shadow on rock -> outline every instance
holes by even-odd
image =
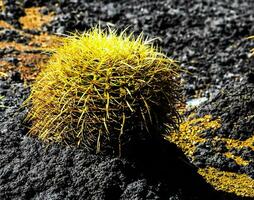
[[[155,182],[161,182],[164,186],[170,190],[164,192],[175,193],[177,190],[178,196],[182,199],[209,199],[214,200],[225,199],[225,194],[217,191],[204,180],[197,172],[197,168],[189,162],[181,150],[180,150],[174,145],[163,139],[154,139],[154,138],[149,141],[145,141],[134,144],[130,147],[127,148],[132,150],[128,153],[127,158],[133,162],[134,162],[141,174],[142,172],[148,181]],[[165,197],[169,194],[165,194],[161,196],[167,198]]]

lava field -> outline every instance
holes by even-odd
[[[254,35],[254,0],[142,0],[119,1],[111,0],[0,0],[0,200],[19,199],[45,199],[58,200],[66,199],[111,200],[123,199],[136,200],[148,199],[187,200],[229,200],[254,199],[254,55],[251,50],[254,46],[254,39],[248,38]],[[99,24],[103,28],[110,27],[121,31],[127,29],[137,35],[142,33],[149,38],[158,38],[154,41],[168,57],[177,60],[182,69],[181,76],[182,91],[184,98],[183,107],[180,111],[182,120],[178,131],[173,132],[162,139],[145,142],[133,147],[131,157],[119,157],[108,155],[93,154],[81,148],[55,143],[49,144],[27,134],[31,125],[24,121],[30,108],[23,104],[30,94],[30,87],[51,55],[49,48],[60,46],[59,39],[77,31],[82,32]]]

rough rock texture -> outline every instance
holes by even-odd
[[[208,141],[197,146],[195,154],[195,159],[194,163],[198,166],[212,166],[221,169],[221,170],[237,172],[248,174],[252,178],[254,178],[254,153],[253,148],[249,146],[247,141],[254,137],[254,89],[253,74],[249,74],[246,78],[239,83],[229,83],[222,89],[220,93],[204,105],[199,110],[199,115],[202,116],[209,113],[215,118],[220,118],[221,124],[220,128],[213,130],[207,130],[201,133],[201,136],[208,139]],[[242,142],[242,146],[227,148],[225,142],[212,142],[214,137],[227,138]],[[232,159],[228,158],[223,154],[230,151],[234,156],[238,156],[249,163],[245,166],[239,165]]]
[[[139,33],[144,30],[145,35],[159,37],[156,43],[162,46],[162,50],[181,62],[184,69],[190,72],[183,74],[184,90],[187,98],[199,96],[215,97],[200,110],[200,115],[211,112],[214,116],[222,118],[222,127],[218,130],[221,137],[234,138],[244,141],[252,136],[253,122],[252,118],[253,112],[253,61],[249,57],[249,49],[254,46],[253,42],[244,38],[254,34],[254,0],[161,0],[122,1],[106,0],[102,1],[94,0],[85,1],[79,0],[54,0],[40,1],[26,0],[22,1],[4,0],[4,9],[0,14],[0,19],[12,24],[17,29],[22,28],[18,18],[24,15],[24,8],[34,6],[47,6],[40,10],[44,15],[54,10],[55,14],[54,20],[49,24],[44,25],[42,32],[63,33],[76,30],[85,30],[100,21],[102,28],[107,25],[122,29],[130,25],[130,30]],[[79,149],[54,145],[47,147],[35,138],[31,138],[26,135],[27,129],[23,122],[28,110],[19,106],[28,95],[29,90],[20,79],[20,73],[14,73],[8,80],[1,78],[0,83],[0,199],[171,199],[240,199],[242,198],[216,192],[197,175],[196,170],[173,145],[152,142],[133,148],[133,156],[127,159],[113,158],[105,156],[91,155]],[[194,163],[198,166],[213,166],[223,170],[249,174],[253,179],[253,150],[245,146],[230,149],[222,142],[214,143],[212,139],[215,133],[211,130],[200,134],[208,139],[206,143],[197,145]],[[21,36],[18,32],[0,28],[0,42],[13,41],[23,43],[29,42],[29,38]],[[6,61],[14,64],[20,61],[15,56],[25,53],[13,48],[5,48],[0,45],[0,61]],[[248,165],[240,166],[233,160],[225,156],[224,152],[229,152],[248,161]],[[40,34],[38,30],[25,30],[34,34]],[[243,75],[248,75],[247,80],[241,82]],[[219,93],[221,87],[225,89]],[[240,126],[233,126],[234,122]],[[225,83],[230,84],[224,88]]]
[[[2,78],[0,81],[1,108],[0,113],[1,134],[0,141],[1,152],[0,157],[0,199],[113,199],[167,199],[171,198],[186,199],[190,199],[217,198],[217,193],[196,173],[196,169],[182,161],[184,157],[181,152],[171,145],[166,142],[156,142],[152,141],[132,146],[133,153],[126,159],[87,154],[84,150],[80,149],[55,145],[46,146],[36,139],[26,136],[27,131],[24,125],[23,121],[28,109],[20,106],[29,93],[28,88],[25,88],[20,80],[20,74],[16,72],[7,80]]]
[[[40,6],[46,6],[40,11],[45,14],[50,11],[54,11],[55,15],[54,19],[50,24],[46,24],[42,30],[61,34],[76,30],[82,31],[100,23],[102,27],[113,26],[119,29],[124,29],[129,26],[131,31],[138,33],[142,31],[148,36],[160,38],[155,42],[162,47],[163,51],[174,57],[181,62],[182,66],[190,72],[183,75],[185,86],[184,91],[188,98],[195,96],[205,96],[209,97],[218,92],[227,81],[238,81],[242,75],[252,71],[250,55],[249,50],[254,43],[245,38],[254,33],[254,4],[253,0],[195,0],[190,2],[189,0],[169,0],[156,1],[144,0],[138,1],[134,0],[128,1],[111,1],[107,0],[103,1],[62,0],[58,1],[54,0],[40,1],[26,0],[22,2],[11,0],[4,0],[6,9],[0,16],[2,18],[14,24],[18,24],[17,19],[24,14],[23,7]]]
[[[14,0],[4,0],[3,3],[4,9],[0,14],[0,20],[4,19],[6,21],[11,24],[16,28],[20,28],[21,27],[20,25],[19,18],[25,14],[22,5],[22,3],[18,1]]]
[[[223,125],[216,132],[217,135],[234,139],[245,140],[253,136],[254,130],[254,83],[246,81],[242,81],[241,83],[230,83],[225,86],[218,95],[214,98],[206,105],[201,108],[200,113],[208,113],[212,114],[214,118],[220,117]]]
[[[18,43],[28,44],[27,43],[29,42],[29,38],[25,36],[20,35],[20,33],[16,32],[18,31],[7,29],[5,29],[1,30],[0,28],[0,41],[12,42],[14,41]]]
[[[254,33],[254,2],[251,0],[198,0],[191,1],[187,0],[156,1],[144,0],[138,1],[134,0],[128,1],[79,1],[81,0],[68,1],[62,0],[55,9],[56,15],[53,21],[50,25],[45,26],[45,30],[60,33],[64,33],[75,30],[85,30],[95,24],[100,23],[104,27],[108,24],[113,24],[113,26],[122,29],[130,25],[130,30],[138,33],[142,31],[149,36],[161,38],[156,42],[162,47],[165,52],[179,60],[184,68],[192,73],[184,75],[185,85],[185,92],[187,96],[200,95],[212,96],[229,80],[238,80],[244,74],[252,70],[249,57],[249,50],[253,43],[244,38]]]

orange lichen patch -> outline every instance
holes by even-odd
[[[221,126],[220,121],[219,119],[215,120],[212,120],[212,116],[211,115],[207,115],[201,118],[196,118],[192,115],[187,118],[187,120],[183,122],[180,126],[180,128],[179,132],[175,132],[166,137],[167,140],[174,143],[184,151],[187,156],[192,157],[193,153],[194,153],[196,144],[207,141],[206,140],[206,139],[199,137],[199,133],[205,130],[212,129],[216,129],[220,127]]]
[[[237,195],[245,197],[254,197],[254,180],[252,179],[248,176],[244,174],[238,174],[230,172],[220,171],[214,168],[210,167],[209,168],[201,169],[198,170],[198,173],[202,175],[206,180],[209,183],[215,187],[215,189],[225,191],[230,193],[234,193]]]
[[[5,73],[10,71],[12,69],[13,65],[6,61],[0,60],[0,73],[5,74]]]
[[[5,48],[12,48],[19,51],[32,50],[34,49],[34,47],[26,46],[26,45],[14,42],[0,42],[0,49]]]
[[[22,64],[19,68],[22,73],[22,77],[27,80],[34,80],[37,75],[40,71],[42,65],[48,61],[49,55],[45,53],[39,53],[35,54],[22,54],[18,56],[18,57]],[[30,47],[33,47],[34,50],[41,50],[45,52],[46,51],[50,50],[55,47],[60,45],[59,41],[59,37],[57,36],[45,34],[40,34],[42,35],[36,35],[32,37],[32,41],[29,44]],[[31,67],[31,63],[33,66],[35,67]]]
[[[40,69],[40,65],[41,66],[47,61],[48,57],[48,55],[44,54],[39,54],[31,53],[25,54],[27,53],[24,53],[17,56],[15,57],[20,61],[17,67],[16,65],[15,65],[9,62],[0,60],[0,73],[2,74],[6,74],[9,72],[13,71],[14,69],[20,71],[23,79],[28,80],[34,80],[35,76],[39,73]]]
[[[21,62],[19,63],[21,63],[18,68],[22,75],[22,78],[26,80],[34,80],[36,76],[39,72],[40,70],[40,66],[42,66],[48,59],[48,55],[44,54],[22,54],[18,56],[18,58]]]
[[[39,35],[34,35],[30,43],[29,44],[29,45],[34,46],[39,44],[41,49],[45,50],[54,48],[60,45],[60,41],[59,38],[61,37],[54,35],[50,35],[46,33]]]
[[[58,42],[58,38],[60,37],[53,35],[44,34],[40,35],[36,35],[34,36],[30,35],[28,36],[32,37],[31,42],[27,45],[15,42],[0,42],[0,49],[5,48],[12,48],[19,51],[36,50],[45,50],[50,49],[54,47],[58,46],[61,44]]]
[[[13,26],[6,22],[2,20],[0,20],[0,27],[6,28],[9,29],[13,29]]]
[[[60,45],[58,36],[45,34],[37,35],[25,34],[21,31],[20,30],[20,34],[25,35],[31,38],[31,42],[27,45],[14,42],[0,42],[0,49],[5,48],[12,48],[22,53],[18,55],[19,56],[10,54],[8,56],[16,57],[20,62],[19,63],[18,67],[9,62],[3,61],[0,60],[0,71],[3,72],[9,72],[14,69],[18,69],[21,73],[22,77],[26,80],[33,80],[40,70],[40,66],[41,66],[47,61],[48,57],[49,56],[45,53],[38,53],[38,50],[41,51],[46,52],[50,50],[55,47]],[[31,51],[31,53],[24,53],[24,51]],[[33,52],[33,51],[37,51],[37,52]]]
[[[16,31],[21,35],[31,38],[31,40],[28,45],[23,44],[14,42],[0,42],[0,49],[14,49],[21,52],[18,56],[11,53],[7,55],[11,57],[16,57],[20,61],[18,67],[8,62],[0,60],[0,72],[3,73],[9,72],[12,70],[19,70],[21,73],[23,78],[27,80],[33,80],[41,68],[37,66],[41,66],[48,60],[48,55],[40,53],[37,51],[48,51],[55,47],[60,45],[58,38],[58,36],[52,35],[45,33],[38,35],[34,35],[23,32],[25,31],[15,29],[9,24],[3,21],[0,21],[0,26],[8,29],[12,29]],[[25,29],[40,29],[43,24],[49,22],[53,18],[52,14],[47,15],[43,15],[39,12],[41,8],[29,8],[25,10],[26,16],[20,18],[21,23]],[[1,0],[0,1],[0,9],[2,4],[3,5]],[[28,51],[32,53],[23,53]],[[36,50],[37,52],[32,52]]]
[[[227,157],[232,159],[239,165],[245,166],[249,164],[249,161],[247,161],[243,159],[239,156],[236,156],[229,152],[226,152],[224,155]]]
[[[49,15],[44,15],[40,13],[40,7],[32,7],[34,8],[29,8],[25,9],[25,16],[20,18],[20,20],[19,20],[22,25],[24,29],[39,29],[41,28],[43,24],[49,23],[53,18],[53,16],[51,12]]]

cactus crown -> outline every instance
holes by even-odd
[[[29,133],[37,136],[44,141],[81,145],[87,149],[99,152],[104,149],[110,149],[114,152],[121,153],[121,146],[135,138],[140,138],[144,139],[154,134],[165,134],[172,129],[178,128],[179,118],[177,107],[180,97],[178,73],[179,69],[178,65],[152,45],[150,40],[146,39],[141,35],[136,38],[131,34],[122,33],[118,34],[116,30],[94,28],[84,33],[76,33],[71,36],[61,39],[62,45],[54,50],[53,54],[44,68],[40,73],[32,86],[30,98],[31,108],[27,118],[33,122]]]

